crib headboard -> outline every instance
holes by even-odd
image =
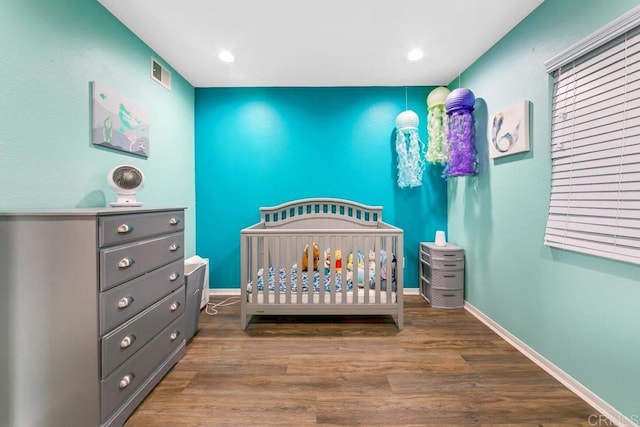
[[[382,222],[382,206],[370,206],[347,200],[332,198],[308,198],[287,202],[276,206],[260,208],[262,225],[267,228],[277,227],[282,228],[300,228],[304,227],[319,228],[349,226],[349,224],[355,224],[359,227],[365,227],[377,228]]]

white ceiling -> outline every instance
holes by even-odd
[[[374,86],[441,85],[448,84],[537,7],[544,0],[224,0],[97,0],[195,87],[290,86]],[[231,50],[237,59],[233,64],[222,63],[217,56],[221,49]],[[423,48],[424,57],[418,62],[409,62],[406,58],[408,51],[417,47]]]

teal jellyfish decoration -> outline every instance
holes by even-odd
[[[396,119],[396,150],[398,158],[398,176],[397,183],[400,188],[410,188],[422,185],[422,177],[425,166],[424,159],[424,144],[420,139],[418,130],[419,120],[418,115],[414,112],[410,110],[406,110],[398,115]]]

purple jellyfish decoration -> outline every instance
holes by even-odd
[[[477,152],[475,146],[475,134],[474,127],[475,125],[473,113],[475,98],[474,94],[470,90],[463,88],[453,89],[444,102],[448,121],[446,129],[447,135],[446,135],[450,145],[450,150],[448,162],[443,172],[444,178],[461,176],[474,175],[478,174],[478,165]]]

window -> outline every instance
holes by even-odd
[[[549,214],[545,235],[545,245],[640,264],[640,7],[636,7],[606,27],[545,63],[546,70],[554,77],[551,137],[552,181]]]

